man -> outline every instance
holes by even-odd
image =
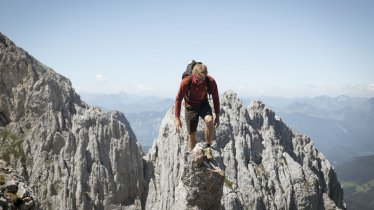
[[[206,155],[208,159],[213,159],[210,147],[212,143],[213,127],[214,126],[218,127],[220,122],[219,119],[220,109],[218,89],[214,78],[208,75],[207,67],[200,62],[196,63],[193,62],[192,73],[188,76],[184,77],[181,82],[175,103],[175,123],[177,133],[182,126],[180,118],[180,113],[182,100],[185,99],[185,117],[187,129],[189,137],[189,150],[191,153],[197,142],[197,129],[199,118],[200,117],[204,120],[206,125],[205,130],[205,141],[207,146],[206,151]],[[208,101],[208,90],[210,90],[213,99],[214,109],[216,116],[213,125],[213,120],[212,109]]]

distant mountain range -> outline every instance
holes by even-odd
[[[342,184],[345,193],[344,197],[347,204],[347,209],[364,210],[374,210],[374,155],[358,157],[352,159],[336,167],[338,177]]]
[[[82,99],[88,104],[98,106],[104,109],[109,110],[117,110],[122,112],[126,114],[129,113],[153,112],[160,112],[164,113],[170,106],[174,100],[167,98],[162,98],[151,96],[138,96],[122,92],[115,94],[106,94],[84,93],[79,93]]]
[[[322,151],[334,165],[336,165],[352,158],[352,157],[365,155],[374,154],[374,132],[373,128],[374,120],[374,98],[358,98],[346,96],[331,97],[325,96],[311,98],[288,99],[288,104],[286,99],[262,98],[265,104],[270,107],[291,127],[312,137],[320,151]]]
[[[146,152],[147,147],[148,149],[150,148],[145,146],[151,146],[153,142],[158,135],[161,122],[165,114],[165,112],[146,111],[138,113],[127,113],[126,116],[133,130],[136,135],[139,142],[143,145],[144,145],[143,148]]]

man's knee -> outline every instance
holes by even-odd
[[[208,116],[205,116],[204,120],[205,122],[208,126],[213,125],[213,117],[210,115],[206,115]]]

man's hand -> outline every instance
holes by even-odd
[[[219,115],[216,115],[216,117],[214,121],[214,124],[215,128],[218,128],[220,124],[220,122]]]
[[[180,118],[175,118],[175,122],[176,132],[179,133],[180,129],[182,126]]]

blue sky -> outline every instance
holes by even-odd
[[[217,80],[220,93],[231,88],[243,96],[283,96],[287,97],[327,95],[344,95],[374,97],[374,1],[368,0],[323,0],[225,1],[50,1],[27,1],[7,0],[1,2],[0,31],[43,63],[70,79],[77,92],[116,93],[120,92],[167,97],[175,97],[179,84],[181,75],[189,61],[193,59],[204,62],[208,67],[209,74]]]

